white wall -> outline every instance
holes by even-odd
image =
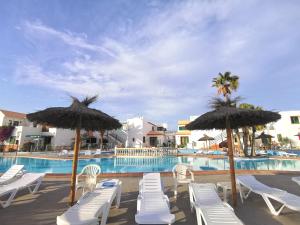
[[[28,126],[29,124],[28,120],[26,119],[15,118],[11,117],[6,117],[0,110],[0,126],[8,126],[9,124],[10,119],[13,123],[13,121],[18,121],[20,126]]]
[[[0,110],[0,126],[3,126],[4,115]]]
[[[74,130],[66,129],[53,128],[49,128],[49,134],[50,132],[53,136],[51,140],[51,145],[56,147],[57,146],[71,146],[71,145],[74,140],[75,135],[75,131]]]
[[[127,147],[142,147],[143,145],[143,136],[144,134],[143,129],[144,121],[143,117],[135,117],[137,118],[128,119],[127,122],[127,131],[128,135],[127,142]]]
[[[23,144],[27,142],[32,140],[32,138],[30,137],[25,137],[28,135],[40,135],[41,133],[41,127],[34,127],[20,126],[16,126],[12,134],[12,136],[16,136],[16,140],[20,141],[19,142],[18,150],[22,149]]]
[[[294,136],[299,133],[300,133],[300,124],[293,124],[292,125],[290,116],[298,116],[300,121],[300,111],[283,111],[279,112],[281,116],[280,120],[267,126],[266,133],[273,135],[275,141],[278,142],[278,138],[277,135],[281,133],[282,137],[287,137],[292,140],[293,144],[293,147],[300,147],[300,141],[298,137],[299,136]],[[272,125],[273,127],[275,129],[272,129]]]

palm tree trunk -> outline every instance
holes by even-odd
[[[255,147],[255,139],[256,127],[254,127],[256,126],[252,127],[252,134],[251,149],[251,155],[252,157],[257,155],[256,154],[254,147]]]
[[[247,127],[242,128],[243,130],[243,140],[244,148],[243,148],[245,156],[248,156],[248,147],[249,135],[249,131]]]
[[[100,130],[100,149],[103,150],[103,144],[104,134],[105,130]]]
[[[244,153],[241,141],[241,138],[238,127],[237,129],[234,130],[235,133],[237,137],[239,149],[239,153],[240,152]]]

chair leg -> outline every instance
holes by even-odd
[[[284,204],[277,210],[276,210],[268,197],[264,195],[262,195],[263,198],[272,214],[276,216],[278,216],[281,212],[285,206]]]
[[[178,185],[176,180],[174,183],[174,196],[176,200],[177,198],[177,189]]]
[[[37,192],[42,182],[42,178],[38,180],[36,185],[33,191],[31,192],[33,193]]]
[[[101,219],[101,224],[99,225],[106,225],[106,223],[109,213],[110,208],[110,204],[107,202],[103,208],[102,218]]]
[[[196,211],[197,223],[199,225],[203,225],[202,220],[202,218],[200,210],[196,207]]]
[[[9,198],[5,201],[0,201],[1,206],[4,208],[8,207],[8,205],[9,207],[11,203],[15,196],[17,192],[17,189],[16,189],[14,190],[10,193],[10,194]]]
[[[121,191],[122,193],[121,189],[121,185],[120,187],[119,185],[116,198],[116,208],[119,208],[120,204],[121,196]]]

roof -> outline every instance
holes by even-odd
[[[191,131],[187,130],[183,130],[181,131],[177,131],[176,135],[180,135],[178,136],[183,135],[185,136],[186,135],[191,135]]]
[[[157,125],[151,122],[148,121],[146,122],[152,125],[157,126]]]
[[[6,117],[15,118],[24,119],[26,118],[26,114],[17,112],[10,111],[1,109],[0,110]]]
[[[178,125],[186,125],[191,121],[187,120],[179,120],[178,123]]]
[[[149,136],[153,136],[164,135],[164,131],[150,131],[146,134]]]

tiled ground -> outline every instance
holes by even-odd
[[[63,178],[58,179],[50,178],[46,178],[39,192],[35,195],[27,194],[25,190],[19,194],[11,206],[5,209],[0,208],[0,225],[36,225],[51,225],[56,223],[56,216],[62,214],[68,207],[67,203],[68,199],[69,181]],[[246,225],[300,225],[300,212],[297,212],[285,209],[282,215],[275,217],[270,214],[267,207],[261,197],[253,195],[243,204],[239,201],[236,209],[236,213]],[[121,203],[121,207],[117,209],[113,207],[110,212],[110,215],[107,224],[112,225],[131,225],[135,224],[134,220],[134,216],[136,212],[136,200],[138,192],[138,177],[122,177],[123,185],[123,189]],[[170,176],[162,178],[167,190],[166,194],[170,197],[172,213],[176,214],[176,220],[175,224],[184,224],[188,225],[197,224],[195,214],[190,212],[188,194],[186,186],[181,186],[179,190],[179,195],[177,201],[175,201],[171,190],[172,180]],[[261,181],[269,185],[283,189],[300,196],[300,186],[290,180],[293,175],[286,174],[284,175],[257,175],[256,177]],[[195,177],[197,182],[211,182],[224,181],[230,178],[226,175],[203,175]]]

